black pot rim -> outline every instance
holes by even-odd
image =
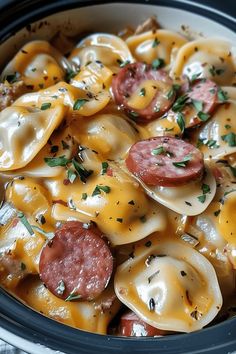
[[[109,354],[126,353],[131,352],[135,354],[142,353],[190,354],[207,352],[218,354],[236,349],[236,318],[230,319],[222,323],[191,334],[184,334],[176,335],[160,338],[125,338],[105,335],[101,335],[85,332],[62,324],[48,318],[25,306],[9,294],[4,290],[0,288],[0,326],[6,330],[18,336],[34,343],[38,343],[55,350],[73,354],[75,353],[86,354],[100,351],[104,354]],[[0,32],[0,42],[4,41],[14,33],[26,25],[30,23],[57,12],[83,6],[113,3],[143,3],[147,5],[169,6],[173,8],[183,9],[188,11],[197,13],[222,24],[232,30],[236,30],[236,20],[233,18],[212,8],[186,0],[149,0],[143,1],[139,0],[131,1],[102,1],[56,0],[44,3],[40,0],[24,0],[20,2],[14,0],[2,1],[0,8],[3,14]]]

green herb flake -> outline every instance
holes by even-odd
[[[73,158],[72,161],[72,163],[80,179],[83,183],[86,183],[87,178],[93,173],[93,170],[87,170],[81,163],[77,162],[75,158]]]
[[[152,44],[152,48],[153,48],[157,47],[160,43],[160,41],[156,38],[155,38]]]
[[[86,99],[77,99],[74,104],[73,106],[73,110],[80,110],[87,101],[88,103],[88,100]]]
[[[223,141],[227,142],[230,147],[232,147],[236,146],[236,134],[232,132],[231,132],[227,134],[222,136],[221,137]]]
[[[155,156],[156,155],[157,155],[161,154],[165,152],[165,150],[163,146],[160,146],[156,148],[151,151],[151,154]]]
[[[65,291],[65,285],[63,280],[60,280],[56,289],[56,293],[59,295],[63,295],[63,294]]]
[[[203,183],[201,188],[204,195],[205,194],[210,193],[210,186],[206,184]]]
[[[181,112],[178,112],[177,115],[177,123],[182,133],[183,132],[184,132],[185,127],[185,123],[184,116]]]
[[[152,69],[155,70],[159,69],[165,66],[165,62],[164,59],[160,58],[155,59],[152,63]]]
[[[87,198],[87,193],[82,193],[82,197],[81,198],[82,200],[86,200]]]
[[[194,107],[197,111],[198,112],[202,111],[203,107],[203,102],[198,100],[192,99],[191,101]]]
[[[190,160],[191,160],[191,158],[188,154],[187,156],[185,156],[183,160],[178,162],[173,162],[172,164],[176,167],[181,168],[185,168]]]
[[[219,145],[218,145],[216,140],[210,139],[211,140],[207,140],[204,144],[207,146],[212,149],[215,148],[219,148]]]
[[[145,245],[146,247],[150,247],[152,244],[152,242],[150,240],[146,242]]]
[[[26,266],[25,263],[21,262],[20,267],[20,268],[22,271],[26,270]]]
[[[68,82],[73,78],[79,73],[79,69],[78,71],[74,71],[74,70],[69,69],[66,71],[65,80],[67,82]]]
[[[52,147],[51,145],[50,152],[50,153],[54,153],[53,154],[58,152],[59,148],[57,145],[53,145]]]
[[[220,214],[221,210],[218,210],[214,212],[214,214],[216,217]]]
[[[110,192],[111,188],[109,186],[97,185],[94,190],[92,194],[92,197],[97,195],[101,194],[101,191],[105,192],[107,194]]]
[[[108,162],[104,161],[106,162],[102,162],[102,167],[101,174],[103,175],[107,173],[107,170],[109,166]]]
[[[119,59],[117,59],[117,63],[119,64],[120,68],[124,68],[126,65],[130,64],[130,60],[123,61]]]
[[[35,225],[31,225],[32,229],[36,230],[39,233],[46,237],[46,238],[50,240],[54,238],[53,237],[56,235],[52,232],[46,232],[41,228]]]
[[[199,111],[197,115],[200,120],[204,122],[208,120],[210,117],[210,115],[202,111]]]
[[[67,303],[67,301],[71,301],[79,299],[81,299],[82,296],[76,292],[76,288],[74,289],[73,290],[65,300]]]
[[[197,197],[197,199],[200,201],[198,202],[204,203],[206,200],[206,194],[204,194],[202,195]]]
[[[231,125],[226,124],[224,127],[226,127],[224,128],[228,130],[231,129]]]
[[[51,107],[51,103],[47,102],[49,103],[44,103],[42,104],[40,109],[42,110],[46,110],[50,108]]]
[[[70,146],[63,140],[61,141],[63,149],[64,150],[68,150]]]
[[[223,103],[227,101],[228,99],[228,95],[226,91],[223,91],[220,87],[217,92],[217,96],[219,101]]]
[[[144,215],[139,218],[142,223],[145,223],[147,220],[146,216]]]
[[[123,221],[123,218],[116,218],[116,221],[120,223],[124,222]]]
[[[44,158],[44,160],[47,164],[50,167],[65,166],[71,161],[69,160],[65,157],[65,155],[62,156],[56,157],[48,157]]]
[[[194,82],[194,81],[198,80],[201,75],[201,72],[195,74],[194,73],[190,79],[190,82]]]
[[[76,172],[74,170],[70,169],[68,169],[67,172],[67,177],[71,184],[74,183],[75,179],[76,181],[77,176]]]
[[[33,72],[35,72],[37,69],[35,67],[30,70]]]
[[[8,83],[12,84],[18,81],[18,80],[20,76],[21,75],[17,72],[13,73],[15,74],[8,74],[5,78],[4,76],[4,80],[8,81]]]
[[[145,96],[146,94],[146,89],[144,88],[143,87],[140,91],[139,96]]]
[[[18,211],[17,216],[21,222],[25,227],[31,236],[32,235],[34,234],[34,232],[31,226],[23,212],[19,212]]]
[[[130,111],[129,114],[134,121],[139,117],[139,114],[138,113],[134,111]]]
[[[187,103],[187,102],[189,99],[188,95],[186,94],[181,96],[175,101],[175,102],[172,107],[172,110],[175,112],[181,112]]]

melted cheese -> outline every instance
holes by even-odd
[[[6,77],[13,74],[18,73],[26,85],[30,87],[32,91],[37,91],[43,87],[48,87],[60,81],[64,78],[66,70],[69,70],[71,67],[69,63],[65,57],[64,57],[54,48],[46,41],[37,40],[28,43],[22,47],[12,60],[7,66],[4,70],[2,74],[2,78]]]
[[[163,58],[167,65],[171,63],[174,59],[178,51],[187,41],[184,37],[174,32],[169,31],[160,29],[155,31],[149,31],[138,35],[134,35],[127,38],[126,42],[131,52],[137,61],[145,62],[151,64],[154,59],[159,58]]]
[[[66,302],[60,299],[49,292],[39,279],[35,277],[26,279],[22,285],[17,291],[17,295],[28,305],[34,308],[41,313],[67,325],[79,328],[82,330],[102,334],[106,334],[108,325],[111,320],[118,311],[120,307],[119,301],[117,300],[111,287],[106,289],[101,296],[94,301],[88,302],[89,301],[77,302]]]
[[[231,85],[236,82],[234,74],[236,66],[235,55],[235,49],[230,42],[217,38],[208,38],[206,39],[200,39],[187,43],[179,50],[171,72],[171,76],[177,79],[186,76],[190,79],[196,74],[200,78],[209,78],[220,85]]]
[[[104,232],[113,245],[125,244],[136,241],[145,237],[155,231],[165,229],[166,225],[166,217],[161,206],[149,200],[138,184],[134,180],[111,164],[112,176],[104,175],[92,176],[87,180],[86,184],[82,184],[79,180],[73,184],[64,185],[60,179],[48,180],[46,184],[51,193],[53,199],[58,200],[59,199],[71,206],[71,210],[60,205],[55,205],[53,211],[53,217],[60,221],[72,220],[76,219],[83,222],[94,221],[102,232]],[[109,193],[102,192],[97,195],[92,196],[96,186],[107,186],[111,189]],[[82,193],[86,193],[87,197],[84,201],[82,198]]]
[[[121,62],[127,62],[125,61],[133,62],[133,58],[125,42],[116,36],[104,33],[97,33],[92,35],[91,35],[82,40],[72,52],[69,58],[70,61],[78,66],[84,66],[88,63],[92,61],[96,61],[101,62],[108,67],[114,72],[118,71]]]
[[[220,310],[222,303],[222,299],[216,275],[214,269],[208,260],[190,247],[185,246],[172,240],[172,242],[165,241],[156,235],[148,239],[151,241],[151,246],[147,247],[142,243],[135,249],[133,257],[118,267],[115,277],[115,290],[118,297],[125,304],[147,323],[157,328],[167,330],[172,330],[180,332],[188,332],[202,328],[212,320]]]
[[[236,111],[236,101],[230,100],[219,107],[214,114],[210,120],[199,130],[198,138],[200,141],[200,149],[204,154],[204,158],[207,160],[224,158],[226,156],[236,152],[236,143],[227,141],[227,135],[234,135],[236,131],[236,123],[235,119]]]

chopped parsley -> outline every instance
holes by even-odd
[[[102,167],[101,174],[103,175],[107,173],[107,170],[109,166],[108,162],[104,161],[106,162],[102,162]]]
[[[164,59],[160,58],[156,58],[158,59],[154,59],[152,63],[152,69],[156,70],[161,68],[165,66],[165,62]]]
[[[85,200],[87,199],[87,193],[82,193],[82,198],[80,199]]]
[[[205,194],[210,193],[210,186],[206,184],[203,183],[201,188],[204,195]]]
[[[49,102],[47,103],[43,103],[41,106],[41,110],[46,110],[50,108],[51,107],[51,103]]]
[[[223,127],[226,127],[224,128],[228,130],[231,129],[231,126],[227,124]]]
[[[8,83],[12,84],[18,81],[18,80],[20,76],[21,75],[17,72],[13,73],[15,74],[9,74],[3,79],[9,82]]]
[[[176,167],[181,168],[185,168],[190,160],[191,160],[191,158],[188,154],[187,156],[185,156],[183,160],[178,162],[173,162],[172,164]]]
[[[122,68],[131,63],[130,62],[129,60],[123,61],[121,59],[117,59],[117,63],[119,64],[120,68]]]
[[[206,194],[204,194],[202,195],[197,197],[197,199],[200,201],[198,202],[204,203],[206,199]]]
[[[73,110],[80,110],[81,107],[83,107],[83,105],[87,102],[89,101],[86,99],[77,99],[74,104],[73,106]]]
[[[48,239],[50,240],[56,235],[52,232],[45,232],[44,230],[37,226],[33,225],[31,225],[32,229],[36,230],[37,232],[43,235]]]
[[[180,85],[176,84],[172,85],[172,86],[170,90],[167,94],[166,96],[168,100],[172,99],[174,96],[177,90],[178,91],[180,89]]]
[[[185,122],[183,114],[180,112],[178,112],[177,115],[177,123],[182,133],[183,131],[184,133],[185,126]]]
[[[31,226],[23,212],[19,212],[18,211],[17,216],[21,222],[25,227],[31,236],[32,235],[34,234],[34,232]]]
[[[202,111],[199,111],[197,115],[200,120],[204,122],[208,120],[210,117],[210,115]]]
[[[152,48],[153,48],[157,47],[160,43],[160,41],[156,38],[155,38],[152,44]]]
[[[216,69],[216,68],[213,64],[209,69],[210,74],[213,76],[219,75],[223,74],[225,70],[223,69]]]
[[[188,95],[186,94],[181,96],[175,101],[175,102],[172,107],[172,109],[174,112],[178,112],[182,111],[186,104],[189,99]]]
[[[69,69],[66,71],[65,80],[67,82],[68,82],[73,78],[79,73],[79,69],[78,71],[74,71],[74,70]]]
[[[203,102],[198,100],[192,99],[191,101],[194,107],[197,111],[198,112],[202,111],[203,107]]]
[[[165,148],[162,146],[160,146],[156,148],[151,151],[152,156],[153,155],[157,155],[161,154],[165,152]]]
[[[70,182],[70,183],[74,183],[74,181],[75,181],[77,177],[77,173],[73,170],[72,169],[68,169],[67,172],[67,177]]]
[[[222,136],[221,137],[223,141],[227,142],[230,147],[232,147],[236,146],[236,134],[232,132],[231,132],[227,134]]]
[[[110,192],[111,188],[109,186],[103,185],[105,186],[101,185],[96,185],[96,186],[92,194],[92,196],[100,195],[102,190],[104,192],[107,194]]]
[[[65,300],[66,302],[69,301],[80,299],[82,296],[76,292],[76,288],[74,289],[73,290]]]
[[[145,96],[146,94],[146,89],[144,88],[143,87],[140,91],[139,95],[141,96]]]
[[[72,163],[80,179],[83,183],[86,183],[87,178],[93,173],[93,170],[87,170],[82,164],[77,162],[75,158],[73,158],[72,161]]]
[[[220,87],[217,92],[217,96],[219,101],[223,103],[227,101],[228,99],[228,95],[226,91],[223,91]]]
[[[69,160],[65,157],[65,155],[62,156],[56,157],[48,157],[44,158],[44,160],[48,165],[50,167],[65,166],[71,161]]]

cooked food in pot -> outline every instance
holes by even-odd
[[[192,332],[218,322],[224,317],[231,316],[235,307],[236,225],[234,218],[236,207],[236,88],[234,48],[228,40],[201,37],[190,41],[182,35],[160,27],[152,17],[136,28],[124,30],[118,35],[99,32],[87,35],[74,45],[67,56],[61,44],[71,47],[72,41],[61,34],[50,43],[44,40],[35,40],[24,45],[2,71],[0,89],[0,179],[1,183],[0,230],[0,281],[2,286],[21,301],[44,315],[73,327],[100,334],[113,334],[121,336],[164,336],[182,332]]]

